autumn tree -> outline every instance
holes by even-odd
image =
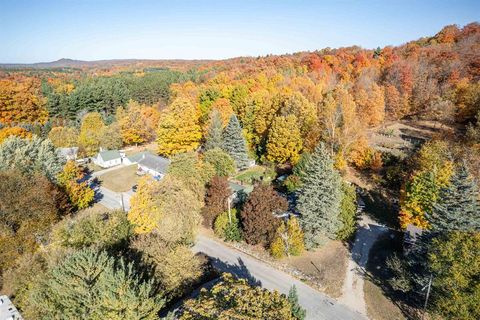
[[[216,148],[208,150],[204,154],[204,161],[212,165],[215,170],[216,176],[222,176],[227,177],[235,173],[235,163],[233,159],[225,152],[222,149]]]
[[[439,198],[440,190],[448,186],[450,182],[450,178],[454,170],[453,164],[450,158],[450,151],[448,146],[445,142],[433,141],[425,144],[420,150],[416,158],[415,163],[416,169],[405,183],[401,191],[400,206],[400,224],[404,229],[409,223],[422,228],[427,228],[428,222],[425,218],[425,214],[430,214],[433,206]]]
[[[365,88],[363,87],[358,88],[355,92],[355,100],[359,107],[359,114],[364,118],[366,123],[371,126],[375,126],[380,124],[384,120],[385,114],[385,109],[384,90],[382,86],[380,86],[373,82],[370,86]]]
[[[286,255],[286,256],[295,255],[293,256],[300,255],[304,250],[304,236],[298,221],[294,216],[288,219],[287,223],[282,222],[277,230],[276,235],[274,240],[270,246],[270,251],[273,256],[277,258],[280,258]]]
[[[87,155],[91,156],[98,152],[101,144],[102,135],[104,132],[105,125],[102,118],[100,114],[96,112],[91,112],[93,113],[88,113],[82,118],[78,140],[78,142],[84,149]]]
[[[52,227],[49,242],[49,249],[53,248],[80,249],[90,247],[110,249],[114,247],[124,247],[133,232],[132,227],[125,214],[122,210],[110,211],[106,211],[85,210],[72,217],[66,217]]]
[[[78,137],[78,133],[76,129],[72,127],[54,127],[49,131],[48,137],[57,148],[68,147],[73,147],[77,146]]]
[[[297,319],[292,316],[291,305],[287,298],[276,291],[272,292],[260,287],[251,287],[245,279],[236,279],[230,274],[223,274],[222,281],[209,290],[202,289],[199,296],[195,299],[191,299],[185,302],[183,312],[180,318],[181,320],[200,319],[205,319],[210,318],[213,313],[220,319],[264,319],[281,320]]]
[[[9,137],[14,136],[19,137],[25,139],[31,138],[32,134],[30,132],[23,128],[19,127],[5,127],[0,129],[0,144],[1,144]]]
[[[199,146],[202,135],[201,129],[199,123],[199,113],[195,106],[189,101],[183,98],[175,99],[170,106],[161,113],[157,133],[158,152],[163,155],[169,156],[184,152],[196,150]]]
[[[285,117],[276,117],[269,132],[266,148],[267,153],[266,158],[270,161],[277,163],[283,164],[288,162],[294,165],[299,160],[302,147],[302,139],[295,115],[290,115]]]
[[[190,247],[183,245],[174,245],[167,243],[160,237],[156,233],[138,236],[132,243],[130,247],[140,253],[142,261],[146,264],[154,267],[154,275],[166,297],[169,301],[186,293],[190,290],[191,286],[196,284],[202,275],[202,263],[200,259],[194,255]]]
[[[45,102],[40,95],[40,83],[35,78],[22,78],[17,81],[8,79],[4,79],[0,80],[0,123],[9,124],[22,124],[45,123],[48,118],[48,113],[45,107]]]
[[[0,145],[0,170],[17,170],[23,174],[32,175],[37,172],[40,172],[54,182],[58,174],[62,169],[65,161],[61,159],[51,141],[47,140],[43,140],[37,137],[30,139],[22,139],[18,137],[9,137],[4,143]]]
[[[209,162],[205,162],[194,152],[176,154],[171,160],[168,170],[168,174],[182,182],[186,188],[193,192],[201,202],[203,202],[205,191],[205,187],[207,183],[215,174],[215,168]]]
[[[232,192],[230,189],[228,181],[226,177],[216,176],[208,183],[205,198],[205,205],[202,209],[203,222],[204,226],[211,228],[216,217],[223,212],[227,210],[228,205],[227,201]]]
[[[158,125],[160,114],[155,108],[144,106],[134,101],[130,101],[125,110],[121,109],[117,109],[116,117],[119,124],[123,143],[127,145],[144,143],[150,141],[154,138],[155,131]]]
[[[285,212],[288,208],[288,203],[286,199],[282,197],[274,190],[272,186],[260,184],[254,187],[242,209],[241,213],[242,225],[245,239],[248,243],[253,245],[260,244],[267,247],[272,241],[280,222],[273,214],[278,213]]]
[[[74,161],[68,161],[64,167],[63,171],[58,176],[57,180],[60,186],[64,188],[66,192],[69,197],[71,203],[78,209],[83,209],[89,206],[93,202],[95,194],[94,190],[90,188],[87,181],[83,181],[85,176],[82,170],[76,165]]]
[[[0,170],[0,179],[2,182],[0,185],[0,243],[2,243],[0,250],[0,269],[8,268],[13,266],[16,259],[22,254],[35,252],[39,246],[46,242],[51,225],[58,221],[61,216],[69,212],[68,201],[63,193],[45,177],[38,173],[33,173],[29,176],[23,175],[20,171]]]
[[[115,122],[107,126],[104,126],[100,133],[100,139],[99,143],[101,148],[108,150],[113,150],[120,149],[123,145],[119,124]]]
[[[342,227],[342,223],[339,217],[339,213],[341,201],[341,179],[339,173],[333,168],[333,161],[330,157],[328,152],[324,146],[320,144],[312,155],[307,161],[302,179],[302,186],[298,192],[297,208],[301,215],[300,220],[305,236],[306,248],[314,248],[321,244],[323,237],[335,238],[337,233]]]
[[[168,175],[159,182],[149,178],[144,178],[140,180],[137,191],[131,199],[131,208],[128,214],[128,220],[134,225],[134,231],[138,234],[144,234],[154,232],[166,243],[189,243],[193,241],[197,226],[200,222],[200,202],[192,192],[184,186],[181,181]]]
[[[246,142],[242,132],[242,129],[236,115],[231,115],[230,120],[223,133],[223,138],[224,142],[223,146],[223,150],[229,154],[234,160],[237,168],[241,170],[248,167],[248,158]]]

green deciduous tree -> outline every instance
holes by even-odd
[[[474,320],[480,318],[480,309],[478,306],[480,299],[480,232],[468,232],[452,231],[435,238],[431,243],[428,258],[429,269],[431,270],[433,279],[432,288],[431,304],[430,308],[433,312],[441,314],[446,319],[459,319]]]
[[[214,231],[216,235],[228,241],[240,241],[242,238],[242,234],[239,215],[236,209],[231,209],[230,212],[226,211],[223,212],[216,217],[214,224]]]
[[[307,248],[313,248],[318,246],[321,242],[322,235],[331,238],[335,238],[337,233],[342,227],[342,222],[339,216],[341,200],[341,179],[339,173],[333,168],[333,162],[323,144],[319,144],[312,155],[307,161],[302,179],[302,186],[298,192],[297,208],[301,214],[300,221],[305,235],[305,239]]]
[[[356,192],[355,187],[344,182],[342,185],[342,198],[340,208],[340,212],[339,217],[341,221],[343,226],[337,233],[337,239],[342,240],[347,240],[351,238],[354,234],[356,229],[356,211],[357,207],[356,196]]]
[[[204,161],[212,165],[215,170],[217,176],[223,176],[227,177],[231,175],[235,172],[235,163],[233,159],[225,152],[221,149],[217,148],[212,148],[214,149],[210,149],[204,153]]]
[[[88,113],[82,118],[78,140],[78,142],[83,148],[88,156],[91,156],[98,152],[101,145],[102,136],[105,130],[105,126],[101,114],[93,111],[92,113]]]
[[[236,116],[234,115],[230,116],[230,120],[223,133],[223,137],[224,143],[223,147],[224,151],[228,153],[234,160],[237,168],[241,170],[247,168],[249,162],[248,158],[246,141],[243,135],[241,126]]]

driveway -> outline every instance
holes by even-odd
[[[371,248],[379,236],[388,230],[388,228],[375,222],[368,217],[363,215],[358,227],[356,234],[347,268],[347,272],[342,290],[342,297],[338,300],[349,306],[355,310],[365,315],[367,314],[364,296],[364,282],[365,270]]]
[[[110,209],[120,209],[124,208],[127,212],[130,208],[130,199],[133,193],[132,191],[124,192],[115,192],[111,190],[104,187],[98,187],[96,196],[97,198],[97,202]],[[123,201],[123,207],[122,204],[122,199]]]
[[[211,257],[213,265],[217,269],[224,272],[229,272],[243,278],[247,279],[251,284],[260,285],[265,288],[287,294],[293,284],[297,287],[300,304],[307,310],[307,319],[344,320],[368,319],[366,317],[318,291],[291,276],[268,265],[252,257],[227,246],[222,243],[207,237],[199,235],[196,243],[193,249],[196,252],[202,252]]]

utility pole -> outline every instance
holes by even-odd
[[[228,197],[227,199],[228,211],[229,221],[230,225],[232,223],[231,212],[231,203],[233,200],[234,193]]]
[[[431,274],[429,280],[428,285],[425,287],[427,288],[426,297],[424,305],[424,308],[422,316],[422,320],[426,319],[425,318],[426,311],[429,297],[431,289],[431,286],[433,278],[433,274]]]
[[[124,204],[123,193],[121,193],[121,203],[123,212],[125,212],[125,208]]]

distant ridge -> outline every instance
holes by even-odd
[[[100,60],[90,61],[76,60],[65,58],[63,58],[58,60],[50,62],[29,63],[25,64],[19,63],[0,63],[0,69],[39,69],[62,68],[88,68],[104,66],[118,66],[134,64],[145,64],[150,65],[156,63],[175,63],[182,62],[205,63],[214,60],[193,60],[171,59],[158,60],[140,59],[122,59]]]

